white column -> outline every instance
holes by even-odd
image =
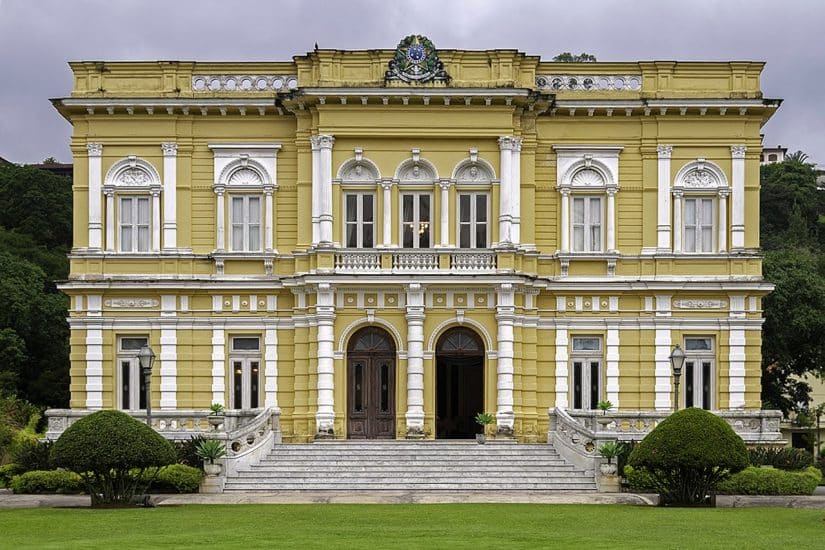
[[[318,135],[319,156],[318,175],[319,173],[318,188],[318,196],[319,244],[331,247],[333,236],[332,197],[332,148],[335,140],[333,136],[329,135]]]
[[[274,219],[273,198],[274,186],[265,186],[264,189],[265,198],[264,221],[264,233],[265,231],[264,246],[266,252],[272,252],[273,248],[273,233]]]
[[[496,419],[498,432],[507,435],[512,435],[514,427],[513,394],[514,383],[513,379],[514,371],[513,361],[514,357],[514,293],[513,285],[509,283],[504,283],[499,286],[497,294],[497,311],[496,315],[497,325],[497,406]]]
[[[212,333],[212,403],[218,403],[226,407],[225,394],[225,381],[226,377],[225,354],[225,336],[223,326],[214,326]]]
[[[311,209],[312,235],[312,246],[317,245],[319,240],[319,209],[320,205],[319,192],[320,186],[319,182],[320,162],[320,136],[310,136],[312,159],[312,166]]]
[[[607,330],[606,347],[606,399],[611,402],[614,408],[619,409],[620,374],[619,365],[620,333],[617,325],[610,325]]]
[[[500,149],[500,175],[499,198],[499,244],[505,245],[512,242],[512,192],[511,186],[512,170],[512,158],[513,138],[509,136],[501,136],[498,141]]]
[[[522,145],[522,138],[513,138],[513,144],[511,164],[511,178],[509,184],[511,192],[511,241],[515,246],[520,244],[520,198],[521,193],[520,176],[520,153]]]
[[[655,334],[655,400],[654,405],[656,410],[669,410],[672,406],[672,402],[671,367],[669,357],[671,353],[671,333],[670,329],[656,329]]]
[[[729,190],[725,188],[719,189],[719,204],[718,227],[718,251],[721,253],[727,252],[727,198],[729,194]]]
[[[606,220],[606,249],[609,254],[616,251],[616,227],[615,204],[615,197],[617,190],[616,188],[608,188],[606,191],[607,195]]]
[[[108,252],[115,252],[115,223],[116,217],[114,195],[114,189],[110,187],[106,187],[104,190],[106,197],[106,212],[105,210],[106,227],[105,250]]]
[[[316,315],[318,325],[317,336],[318,361],[317,366],[317,405],[316,422],[317,436],[326,437],[334,435],[334,331],[335,309],[334,290],[329,283],[319,283],[317,292]]]
[[[449,206],[449,190],[451,182],[448,180],[440,180],[437,185],[440,187],[441,194],[440,205],[440,247],[449,247],[449,215],[450,211]]]
[[[177,143],[161,143],[163,154],[163,196],[164,200],[163,213],[163,249],[173,249],[177,247],[176,240],[176,179],[177,169],[176,165],[177,153]]]
[[[745,405],[745,348],[746,342],[744,329],[738,327],[732,328],[729,332],[729,409],[743,409]]]
[[[102,325],[88,325],[86,332],[86,366],[85,370],[86,382],[85,390],[86,392],[86,401],[85,405],[87,409],[103,409],[103,376]]]
[[[221,251],[225,250],[225,212],[224,199],[225,187],[222,185],[217,185],[213,188],[216,195],[216,250]]]
[[[88,170],[88,208],[89,212],[88,221],[88,248],[95,249],[100,249],[102,246],[101,193],[102,183],[102,144],[98,143],[87,143]]]
[[[424,289],[420,283],[411,283],[407,289],[406,303],[407,337],[407,395],[406,430],[407,436],[411,438],[422,437],[424,428],[424,414],[423,407],[424,385],[423,344],[424,335],[423,326],[425,317],[424,306]]]
[[[555,406],[561,408],[567,408],[569,404],[569,387],[568,382],[569,372],[568,368],[569,356],[568,346],[569,342],[568,335],[568,330],[565,328],[557,328],[555,342],[555,358],[556,362],[555,369]]]
[[[660,145],[657,147],[658,159],[658,195],[657,208],[657,248],[661,251],[669,251],[671,248],[671,219],[670,192],[672,145]]]
[[[731,249],[743,249],[745,245],[745,161],[746,145],[731,145],[732,163],[732,201],[731,224]]]
[[[682,241],[683,232],[682,223],[682,213],[683,209],[682,202],[683,192],[680,190],[674,190],[672,194],[673,196],[673,253],[681,253],[683,248]]]
[[[278,392],[278,369],[277,365],[278,357],[278,339],[276,326],[270,324],[266,326],[264,338],[264,376],[265,400],[264,407],[278,409],[277,390]],[[277,295],[272,297],[277,299]]]
[[[392,181],[388,179],[386,180],[382,180],[379,184],[382,189],[383,195],[382,199],[383,205],[382,241],[384,247],[392,247],[392,201],[391,197]]]
[[[560,222],[561,226],[561,244],[560,248],[562,253],[568,253],[570,249],[570,191],[566,188],[560,189],[561,197],[561,218]]]
[[[160,408],[163,410],[174,410],[177,406],[176,396],[177,386],[176,382],[177,370],[177,357],[176,348],[177,342],[176,329],[173,325],[171,328],[162,328],[160,332],[160,343],[161,347],[160,352]],[[174,300],[176,296],[170,296]]]
[[[161,232],[160,196],[161,191],[160,187],[154,188],[151,189],[152,201],[152,251],[156,253],[160,252]]]

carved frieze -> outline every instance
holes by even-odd
[[[155,299],[143,298],[118,298],[116,299],[108,299],[104,301],[105,307],[118,308],[151,308],[159,306],[159,301]]]
[[[682,299],[673,301],[673,307],[681,309],[721,309],[726,307],[728,303],[724,300],[714,299]]]

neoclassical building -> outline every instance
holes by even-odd
[[[53,105],[73,125],[74,233],[70,278],[60,288],[71,297],[71,408],[77,413],[111,407],[140,413],[147,403],[135,351],[147,343],[157,355],[151,381],[151,407],[156,415],[205,410],[219,402],[240,419],[278,410],[284,441],[303,442],[318,438],[472,438],[476,412],[494,413],[497,432],[525,441],[546,441],[550,409],[589,411],[606,399],[619,411],[668,411],[676,404],[669,356],[677,343],[686,353],[678,403],[726,412],[760,409],[761,298],[772,288],[762,280],[759,241],[760,129],[780,104],[760,92],[761,62],[699,62],[555,63],[513,50],[438,50],[425,38],[411,35],[394,50],[347,51],[320,49],[284,62],[72,62],[74,90]]]

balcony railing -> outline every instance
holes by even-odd
[[[339,273],[474,273],[496,272],[496,252],[485,250],[387,250],[357,250],[352,249],[335,252],[335,271]]]

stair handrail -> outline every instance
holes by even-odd
[[[237,474],[238,470],[256,463],[271,450],[274,444],[281,443],[280,418],[280,409],[276,407],[267,407],[249,422],[238,428],[229,432],[215,434],[216,439],[224,440],[226,445],[225,473],[227,477]]]
[[[548,440],[565,460],[587,470],[595,470],[598,453],[598,443],[596,433],[572,417],[564,408],[554,407],[548,411],[550,423]]]

